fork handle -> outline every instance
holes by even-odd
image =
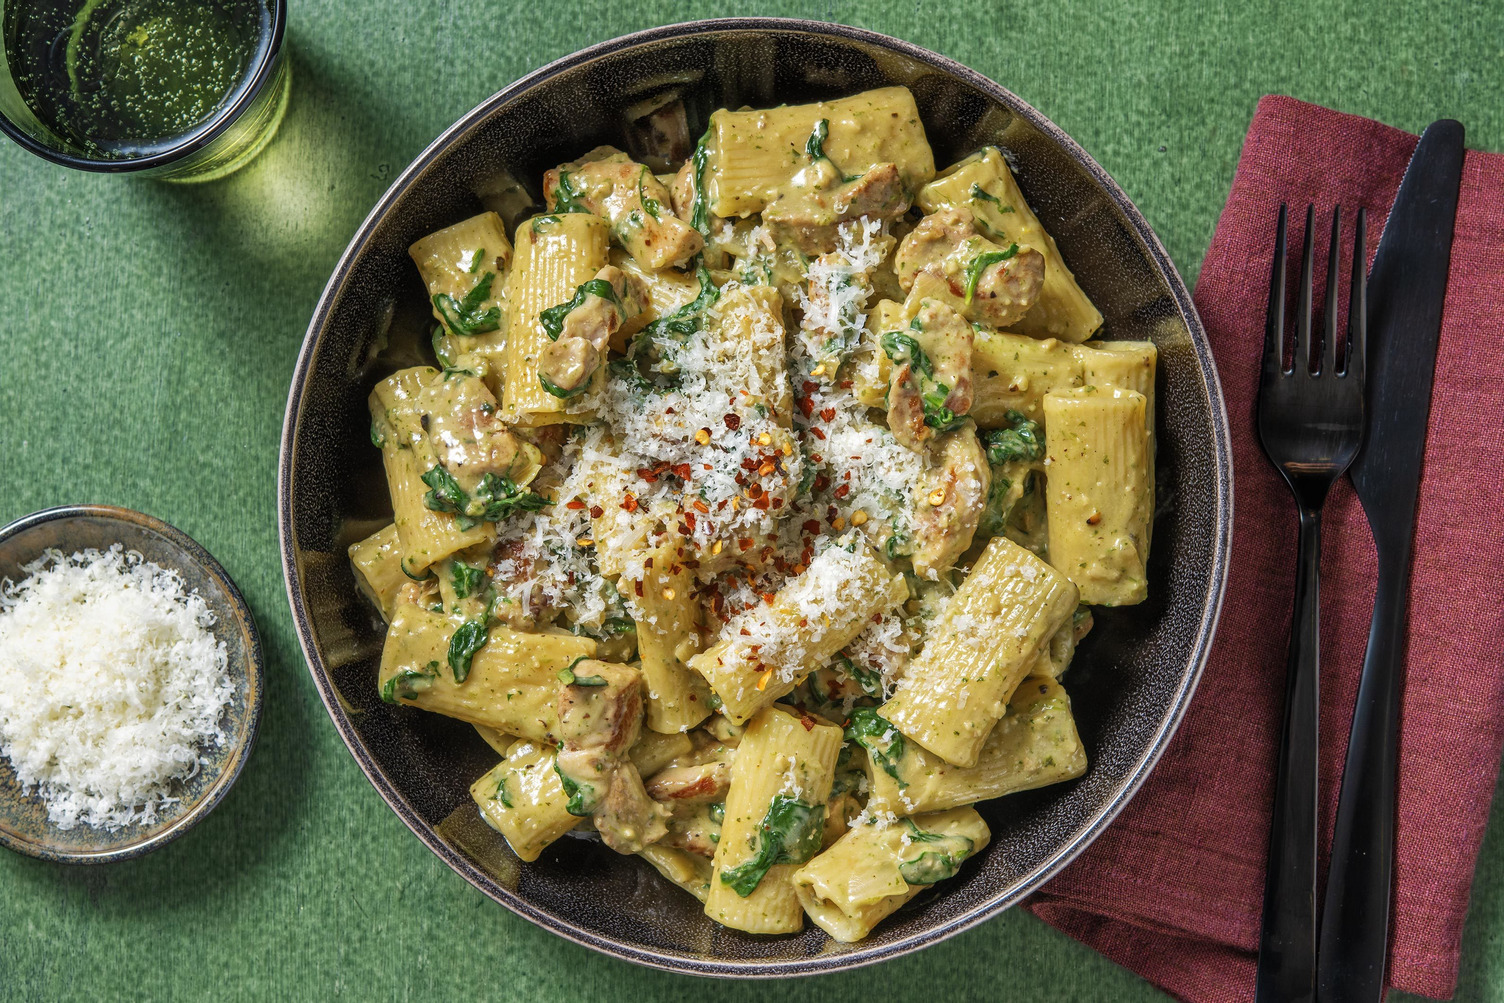
[[[1316,848],[1319,688],[1319,572],[1321,541],[1321,509],[1318,505],[1301,505],[1294,609],[1286,684],[1285,714],[1276,775],[1256,985],[1256,1003],[1313,1003],[1316,978]]]
[[[1396,775],[1409,591],[1410,540],[1406,538],[1378,542],[1378,581],[1368,645],[1353,718],[1334,832],[1330,870],[1320,932],[1319,959],[1319,999],[1324,1003],[1378,1003],[1383,997],[1388,943],[1396,816]]]

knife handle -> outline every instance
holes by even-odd
[[[1319,622],[1319,573],[1321,542],[1321,508],[1301,505],[1294,611],[1286,681],[1285,714],[1277,767],[1255,991],[1255,1003],[1310,1003],[1314,999],[1316,963],[1316,857],[1320,637]]]
[[[1321,1003],[1379,1003],[1383,998],[1388,945],[1396,814],[1396,777],[1409,593],[1410,546],[1407,538],[1386,549],[1380,540],[1378,580],[1369,640],[1354,713],[1335,826],[1330,869],[1319,935],[1317,1000]]]

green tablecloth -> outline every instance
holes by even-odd
[[[755,13],[813,16],[887,31],[958,59],[1009,87],[1066,129],[1114,175],[1150,220],[1189,282],[1193,281],[1222,205],[1256,98],[1279,91],[1416,130],[1440,116],[1462,119],[1473,147],[1504,150],[1504,6],[1496,2],[1252,2],[1221,11],[1182,0],[896,2],[741,5],[625,0],[609,7],[572,0],[511,4],[473,0],[293,2],[288,41],[294,71],[292,103],[277,142],[253,165],[224,182],[189,188],[68,172],[0,142],[0,420],[11,429],[0,446],[0,522],[49,505],[96,500],[140,509],[174,522],[214,552],[246,592],[268,649],[269,686],[259,747],[238,786],[210,819],[180,841],[136,863],[73,869],[0,853],[0,996],[7,999],[414,998],[690,1000],[709,991],[728,1001],[764,999],[773,986],[705,984],[612,961],[538,930],[485,898],[422,848],[364,779],[328,723],[298,649],[281,579],[275,520],[276,455],[290,371],[316,298],[350,234],[399,169],[454,118],[509,81],[576,48],[641,28],[697,17]],[[1163,998],[1147,984],[1017,910],[932,949],[893,963],[797,986],[839,998],[1129,1001]],[[1495,808],[1466,932],[1460,999],[1504,999],[1504,809]]]

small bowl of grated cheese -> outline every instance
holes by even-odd
[[[173,839],[208,814],[235,782],[254,744],[261,706],[262,651],[249,608],[221,566],[196,541],[156,518],[114,506],[86,505],[41,510],[0,529],[0,844],[24,854],[60,862],[99,863],[139,856]]]

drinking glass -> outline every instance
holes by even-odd
[[[0,130],[26,149],[54,163],[86,171],[130,173],[173,181],[205,181],[225,176],[252,160],[272,139],[287,107],[291,72],[281,47],[286,17],[286,0],[0,0],[4,63],[0,78]]]

